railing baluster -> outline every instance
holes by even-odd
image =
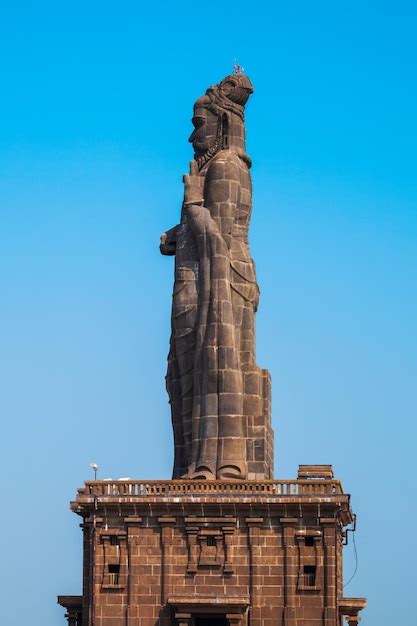
[[[162,496],[170,494],[197,494],[204,495],[215,494],[236,495],[245,494],[279,496],[305,496],[321,494],[335,495],[343,494],[340,482],[333,480],[308,479],[300,480],[277,480],[236,482],[218,481],[193,481],[189,480],[159,481],[86,481],[85,486],[78,490],[78,497],[89,496],[117,497],[132,496],[142,497],[151,496]]]

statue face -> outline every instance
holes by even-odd
[[[217,138],[218,122],[217,116],[207,109],[207,108],[199,106],[200,107],[195,106],[192,121],[194,129],[188,140],[193,146],[196,158],[204,154],[207,150],[213,146]]]

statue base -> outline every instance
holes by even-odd
[[[334,480],[331,466],[300,466],[297,480],[279,480],[236,482],[216,481],[87,481],[71,504],[71,509],[83,518],[84,547],[83,596],[59,596],[58,600],[67,610],[68,624],[72,626],[257,626],[341,626],[344,614],[351,624],[358,623],[358,612],[367,604],[364,599],[342,598],[342,547],[347,535],[344,528],[355,520],[349,502],[350,496],[344,493],[339,480]]]

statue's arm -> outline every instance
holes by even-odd
[[[177,231],[180,225],[178,225],[163,233],[160,238],[160,250],[161,254],[170,256],[175,255],[176,250],[177,236]]]
[[[211,217],[216,223],[219,230],[229,247],[230,247],[232,235],[232,228],[235,220],[240,188],[240,173],[238,165],[232,160],[226,159],[216,159],[210,166],[206,175],[204,190],[204,205],[210,212]]]

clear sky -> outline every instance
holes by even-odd
[[[193,100],[230,71],[236,56],[256,86],[247,111],[248,150],[253,160],[254,200],[251,244],[262,292],[258,318],[258,362],[272,372],[277,476],[295,478],[298,463],[332,463],[358,514],[358,572],[344,593],[370,599],[362,624],[415,626],[416,498],[414,462],[416,454],[417,290],[417,171],[416,3],[400,1],[189,2],[3,1],[0,6],[0,216],[1,471],[2,475],[1,556],[2,623],[6,626],[64,626],[64,610],[56,605],[56,595],[81,592],[81,520],[68,511],[68,503],[84,479],[91,477],[90,462],[100,463],[100,477],[170,478],[173,442],[164,381],[169,332],[173,261],[158,254],[159,234],[177,223],[182,195],[182,178],[192,154],[188,141]],[[352,545],[346,548],[346,581],[354,569]]]

